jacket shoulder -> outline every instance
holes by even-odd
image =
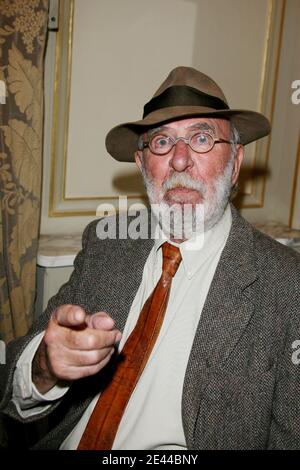
[[[253,227],[253,232],[254,248],[257,254],[257,259],[260,260],[260,264],[271,266],[275,269],[276,268],[285,268],[290,272],[295,271],[297,272],[300,280],[300,253],[293,249],[289,247],[284,245],[266,234]]]

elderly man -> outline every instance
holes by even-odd
[[[109,152],[118,161],[135,161],[144,178],[150,203],[160,210],[153,213],[165,236],[155,239],[99,239],[96,220],[88,226],[83,235],[83,248],[76,260],[74,274],[49,303],[47,309],[27,336],[10,345],[2,404],[3,412],[22,421],[37,419],[53,412],[60,421],[35,447],[48,449],[295,449],[300,447],[299,367],[293,357],[295,341],[300,339],[300,256],[295,252],[286,248],[259,232],[240,216],[229,201],[232,188],[236,185],[243,157],[243,145],[267,135],[270,129],[267,119],[259,113],[230,109],[221,90],[212,79],[192,68],[178,67],[172,71],[146,106],[142,120],[117,126],[109,132],[105,143]],[[170,208],[174,210],[170,225],[163,223]],[[189,207],[189,215],[185,217],[184,208]]]

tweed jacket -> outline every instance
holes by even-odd
[[[198,325],[186,370],[182,398],[182,418],[187,447],[191,449],[300,449],[300,365],[295,354],[295,341],[300,340],[300,255],[259,232],[237,213],[232,205],[233,222],[230,233],[216,270]],[[50,301],[45,312],[33,326],[27,336],[10,343],[7,353],[7,366],[1,366],[1,406],[2,412],[21,420],[11,400],[13,372],[19,356],[32,337],[44,329],[51,314],[56,307],[63,304],[78,304],[89,312],[106,311],[114,318],[118,329],[123,330],[130,307],[141,281],[143,267],[153,244],[153,240],[99,240],[96,235],[96,222],[92,222],[86,229],[83,236],[83,248],[76,258],[74,271],[70,279]],[[34,447],[45,449],[57,449],[76,424],[92,399],[101,388],[101,372],[95,376],[75,381],[64,398],[49,409],[46,413],[57,413],[61,421]]]

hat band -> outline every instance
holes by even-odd
[[[202,106],[211,108],[218,110],[229,109],[228,105],[223,100],[200,91],[192,87],[181,85],[176,85],[168,88],[159,95],[151,99],[144,107],[143,119],[152,112],[159,109],[176,106]]]

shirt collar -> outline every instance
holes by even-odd
[[[200,267],[212,257],[222,250],[229,234],[232,222],[232,217],[230,205],[228,204],[221,219],[209,231],[196,235],[192,238],[180,244],[177,244],[168,240],[172,244],[179,247],[181,253],[183,266],[186,274],[189,279],[193,277]],[[155,253],[166,240],[162,239],[156,239],[154,245]]]

